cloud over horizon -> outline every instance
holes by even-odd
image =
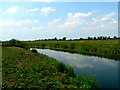
[[[8,8],[5,12],[5,14],[14,14],[18,11],[19,7],[17,5],[16,7],[12,7]]]
[[[56,11],[56,9],[51,7],[44,7],[46,8],[42,8],[41,11],[44,15],[45,16],[46,16],[50,13]]]
[[[66,10],[68,9],[68,11],[62,10],[59,10],[59,8],[53,5],[49,5],[40,7],[34,7],[30,6],[29,8],[25,8],[25,6],[19,6],[15,5],[7,8],[5,8],[4,15],[1,16],[3,17],[0,21],[0,30],[1,30],[3,34],[2,39],[6,40],[14,37],[18,39],[32,39],[49,38],[53,38],[55,37],[60,38],[64,36],[65,36],[68,38],[76,38],[92,36],[101,36],[99,35],[106,36],[113,36],[117,35],[118,22],[117,21],[117,12],[115,11],[113,11],[105,13],[102,14],[101,11],[100,12],[101,14],[96,14],[99,12],[92,12],[95,10],[91,10],[85,11],[87,12],[77,10],[77,7],[75,10],[77,11],[70,11],[72,10],[68,8],[66,8]],[[12,13],[13,14],[17,16],[12,16]],[[6,16],[10,14],[11,16],[9,17],[10,16]],[[29,14],[33,14],[32,16]]]

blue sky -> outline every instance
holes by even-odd
[[[118,21],[117,23],[118,17],[118,3],[116,2],[52,2],[48,3],[44,2],[8,2],[0,2],[0,30],[2,34],[1,40],[9,40],[13,38],[15,38],[21,40],[31,40],[38,39],[51,38],[58,37],[56,38],[61,38],[65,36],[69,39],[70,38],[78,38],[92,36],[117,36],[118,34]]]

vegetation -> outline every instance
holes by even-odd
[[[92,77],[84,76],[80,76],[74,75],[73,69],[68,65],[63,64],[52,58],[45,55],[41,54],[38,53],[34,50],[31,51],[20,47],[10,46],[3,46],[2,49],[2,55],[3,53],[2,59],[3,57],[2,64],[2,84],[2,88],[89,88],[87,89],[93,88],[97,88],[100,86],[96,82]]]
[[[33,49],[31,51],[35,53],[38,53],[37,50]]]
[[[55,40],[64,41],[64,40],[73,41],[86,40],[107,40],[120,39],[120,37],[114,36],[115,37],[105,36],[99,36],[97,37],[90,37],[77,39],[66,39],[66,37],[64,37],[61,39],[57,39],[56,37],[52,39],[45,39],[33,40],[36,41],[57,41]]]
[[[2,46],[14,46],[23,48],[27,48],[24,46],[26,46],[24,42],[23,44],[21,41],[14,39],[9,40],[11,41],[6,41],[2,42]]]
[[[0,40],[0,89],[2,86],[2,46],[1,48],[2,44]]]
[[[48,41],[50,40],[46,41],[27,41],[23,42],[27,45],[27,47],[31,48],[29,47],[40,48],[47,48],[57,50],[66,51],[74,53],[78,53],[82,54],[93,55],[101,57],[104,57],[117,60],[120,60],[120,45],[119,41],[120,39],[116,38],[118,39],[114,39],[100,40],[52,40]]]
[[[76,40],[66,40],[66,37],[63,37],[63,39],[58,41],[56,37],[55,40],[31,41],[20,41],[13,39],[9,41],[2,42],[2,60],[3,58],[2,65],[2,88],[86,88],[90,89],[93,88],[98,88],[100,87],[98,83],[91,77],[89,76],[79,75],[75,75],[72,67],[68,65],[65,65],[65,64],[45,55],[37,53],[38,52],[34,49],[30,51],[31,50],[27,50],[27,48],[33,48],[31,47],[38,48],[47,48],[51,49],[67,51],[71,52],[75,52],[84,54],[95,55],[99,56],[104,57],[110,58],[118,60],[120,59],[120,49],[119,51],[120,45],[118,41],[119,40],[117,37],[106,39],[102,40],[104,39],[97,40],[99,39],[94,38],[94,40],[89,38],[89,40],[82,40],[84,39]]]

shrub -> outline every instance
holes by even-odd
[[[69,49],[74,50],[75,48],[75,44],[70,44]]]
[[[37,50],[33,49],[31,51],[35,53],[38,53]]]
[[[74,72],[73,68],[69,65],[64,64],[63,62],[59,62],[57,66],[58,71],[61,72],[65,73],[69,76],[74,76]]]
[[[13,46],[25,48],[25,44],[20,41],[15,39],[11,39],[11,40],[3,42],[2,41],[2,46]]]

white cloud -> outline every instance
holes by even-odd
[[[14,25],[19,26],[24,26],[29,24],[33,22],[32,20],[26,19],[24,20],[20,20],[16,21],[16,24]]]
[[[86,17],[92,14],[92,12],[88,12],[87,14],[85,13],[80,13],[80,12],[72,14],[70,11],[68,14],[68,17]]]
[[[54,26],[55,25],[59,25],[61,20],[62,19],[59,18],[55,19],[48,24]]]
[[[27,26],[25,27],[32,26],[29,24],[33,24],[31,25],[35,24],[35,26],[38,22],[39,24],[39,20],[35,20],[25,19],[23,20],[0,20],[0,27],[3,28],[7,28],[12,27],[10,28],[15,27],[20,27]]]
[[[91,12],[86,13],[82,13],[78,12],[79,13],[69,13],[67,14],[67,18],[64,22],[57,25],[54,26],[59,28],[57,28],[57,32],[55,33],[60,33],[62,37],[63,36],[76,38],[79,37],[94,36],[98,36],[102,35],[105,36],[109,36],[113,35],[111,36],[117,35],[118,31],[117,32],[118,24],[117,19],[113,18],[117,15],[116,14],[112,12],[113,13],[104,14],[106,15],[99,16],[92,18],[91,17],[93,16]],[[87,17],[92,16],[89,18]]]
[[[72,25],[83,24],[84,20],[83,18],[84,18],[91,15],[93,13],[89,12],[87,13],[83,13],[77,12],[79,13],[73,13],[69,12],[67,16],[68,16],[67,21],[66,20],[65,25]]]
[[[69,26],[67,25],[72,26],[73,26],[73,25],[77,27],[77,26],[82,27],[83,27],[87,28],[88,27],[89,28],[93,29],[91,28],[97,28],[93,30],[98,30],[99,27],[100,29],[100,26],[103,26],[111,28],[111,24],[113,27],[114,25],[117,26],[114,24],[117,24],[117,20],[113,18],[115,17],[113,16],[117,15],[113,12],[108,14],[102,15],[104,16],[99,16],[95,18],[89,19],[91,18],[88,19],[87,17],[93,14],[91,12],[85,13],[87,14],[83,13],[77,13],[71,14],[73,13],[68,13],[68,17],[65,23],[64,22],[64,26]],[[88,26],[86,27],[84,26]],[[101,29],[103,29],[102,27]]]
[[[115,12],[111,12],[113,13],[107,14],[102,16],[101,21],[103,21],[110,20],[114,15],[115,17]]]
[[[34,8],[28,9],[17,6],[13,7],[10,7],[4,11],[1,15],[13,14],[17,14],[15,13],[19,12],[19,14],[24,15],[25,13],[29,13],[29,15],[33,15],[35,11],[36,12],[40,12],[45,16],[46,16],[50,13],[56,11],[56,8],[52,7],[48,6],[50,7],[38,8]]]
[[[56,0],[0,0],[0,2],[54,2],[58,0]]]
[[[39,11],[39,8],[33,8],[28,11],[33,12]]]
[[[48,6],[50,7],[38,8],[36,8],[26,9],[26,12],[30,12],[30,15],[33,15],[33,12],[40,12],[45,16],[46,16],[50,13],[56,11],[56,9],[52,7]]]
[[[42,8],[41,11],[46,17],[50,12],[52,12],[56,11],[56,9],[52,7],[44,7],[46,8]]]
[[[51,31],[52,32],[56,32],[54,31],[59,30],[59,26],[61,25],[61,19],[59,18],[57,18],[48,23],[48,25],[47,29],[50,29]]]
[[[7,9],[5,12],[5,13],[9,14],[13,14],[17,12],[19,8],[17,5],[16,7],[12,7]]]
[[[117,15],[113,12],[108,14],[107,14],[100,17],[94,18],[93,18],[89,24],[92,26],[99,26],[97,27],[102,26],[103,26],[107,27],[112,28],[111,25],[114,26],[114,25],[117,26],[117,20],[113,18],[115,17],[113,16]]]
[[[14,25],[15,23],[15,21],[13,20],[0,20],[0,25],[1,29],[3,27],[10,27]]]
[[[55,0],[28,0],[31,2],[53,2],[57,0]]]
[[[79,13],[73,13],[69,12],[66,16],[67,16],[67,18],[63,20],[60,16],[60,18],[56,18],[51,21],[47,22],[49,23],[44,23],[44,24],[38,20],[34,20],[28,19],[27,18],[23,20],[7,20],[9,19],[4,20],[0,20],[0,30],[5,31],[5,30],[12,31],[13,29],[13,32],[16,31],[22,35],[22,31],[24,33],[26,32],[31,33],[32,36],[28,36],[32,38],[35,35],[38,35],[38,37],[43,38],[47,38],[51,37],[51,38],[56,36],[58,38],[65,36],[69,38],[77,38],[91,36],[96,36],[103,35],[107,36],[116,35],[117,31],[118,23],[116,18],[115,18],[117,14],[115,13],[114,12],[99,16],[93,17],[93,13],[89,12],[85,13],[77,12]],[[34,8],[30,10],[33,12],[38,10],[37,8]],[[44,12],[45,10],[48,16],[49,11],[50,10],[43,9]],[[38,9],[41,10],[40,8]],[[34,32],[34,35],[33,34]]]
[[[117,2],[118,4],[119,0],[0,0],[0,2],[55,2],[53,1],[58,2]]]

